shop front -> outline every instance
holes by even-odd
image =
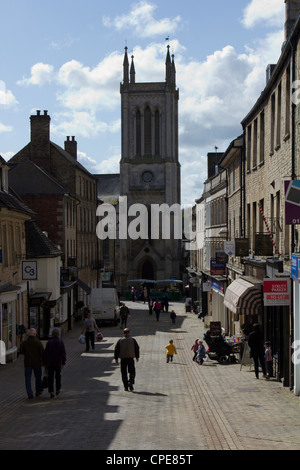
[[[48,338],[50,326],[50,309],[48,305],[48,302],[51,295],[51,292],[35,293],[30,295],[29,302],[29,328],[34,328],[37,332],[38,338]]]
[[[294,334],[292,348],[292,359],[294,379],[294,394],[298,396],[300,395],[300,329],[300,253],[295,253],[297,254],[292,254],[291,263],[291,274],[293,289],[292,288],[293,294],[293,318]]]
[[[5,351],[5,362],[11,362],[17,358],[17,330],[16,326],[17,322],[17,307],[19,300],[19,296],[21,292],[21,286],[6,286],[0,293],[0,331],[1,347],[3,350],[1,355],[4,359],[4,355],[3,351]]]
[[[263,308],[262,301],[262,284],[260,283],[254,284],[243,278],[240,278],[233,281],[226,289],[224,300],[224,306],[230,310],[233,314],[234,327],[235,329],[234,334],[239,334],[244,325],[250,325],[254,323],[262,323],[262,317]]]

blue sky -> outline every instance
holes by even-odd
[[[119,171],[121,135],[120,130],[120,87],[124,49],[125,45],[135,58],[136,81],[164,81],[166,49],[168,42],[175,57],[177,85],[179,89],[179,156],[182,169],[182,204],[192,204],[202,193],[202,184],[206,177],[206,155],[217,147],[219,151],[224,151],[233,139],[242,133],[240,123],[256,101],[265,85],[265,71],[268,64],[277,62],[283,40],[284,0],[144,0],[129,1],[123,0],[104,1],[100,0],[53,0],[49,2],[38,0],[0,0],[1,16],[0,41],[0,154],[7,160],[30,141],[30,115],[46,108],[51,116],[51,140],[63,147],[66,136],[74,134],[78,143],[79,161],[92,173],[110,173]]]

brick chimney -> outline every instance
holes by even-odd
[[[285,42],[288,38],[291,32],[300,13],[300,0],[284,0],[285,4],[285,16],[284,37]]]
[[[40,167],[44,168],[46,171],[50,171],[50,117],[47,110],[44,110],[44,114],[41,114],[41,110],[37,110],[37,114],[30,117],[31,125],[31,160]]]
[[[65,151],[69,153],[71,155],[77,160],[77,141],[75,140],[75,136],[72,136],[72,140],[70,140],[70,136],[66,136],[67,139],[64,143]]]

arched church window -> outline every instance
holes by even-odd
[[[144,113],[144,153],[147,155],[152,155],[152,121],[152,117],[150,109],[148,105]]]
[[[159,111],[156,111],[155,114],[155,155],[159,155],[160,153],[160,126]]]
[[[136,113],[136,153],[137,155],[141,155],[141,114],[139,110]]]

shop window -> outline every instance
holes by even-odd
[[[16,345],[16,332],[15,319],[13,309],[13,302],[10,302],[2,304],[2,340],[5,345],[7,351]]]

